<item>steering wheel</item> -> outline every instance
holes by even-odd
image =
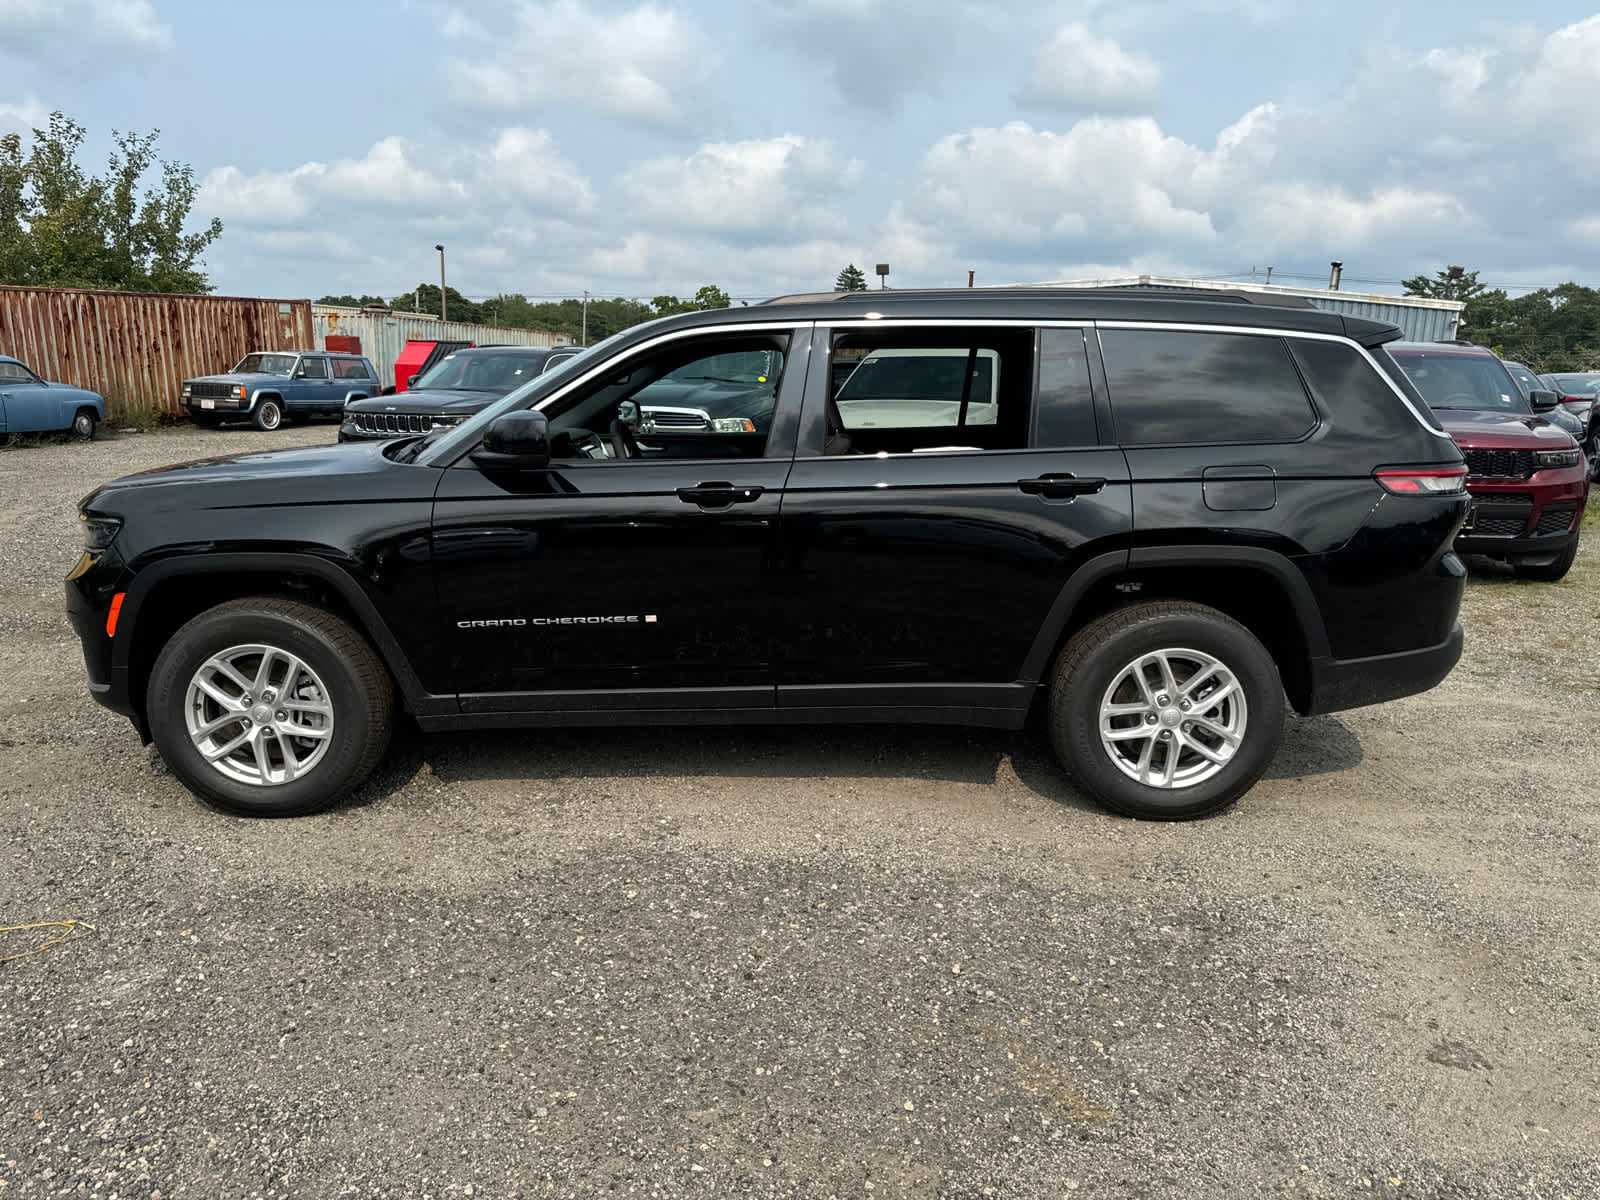
[[[615,457],[620,459],[641,458],[641,451],[634,434],[639,422],[639,409],[635,402],[628,400],[619,404],[617,418],[610,423],[609,438]]]

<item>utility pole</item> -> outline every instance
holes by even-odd
[[[1269,265],[1266,269],[1266,276],[1265,283],[1270,286],[1271,283],[1273,266]]]
[[[439,252],[440,261],[441,321],[447,320],[447,305],[444,246],[437,243],[435,249]]]
[[[580,343],[585,346],[587,345],[587,307],[589,300],[590,294],[588,290],[584,290],[583,294],[582,315]]]

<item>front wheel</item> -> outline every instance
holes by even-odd
[[[283,423],[283,409],[279,401],[268,398],[260,401],[252,415],[252,421],[256,428],[263,431],[274,431]]]
[[[97,414],[91,409],[85,408],[78,411],[75,415],[71,428],[73,435],[80,440],[87,441],[93,441],[98,421]]]
[[[1056,754],[1074,781],[1106,807],[1129,816],[1159,820],[1191,819],[1225,808],[1250,789],[1271,762],[1282,736],[1284,697],[1279,671],[1269,652],[1249,630],[1217,610],[1191,602],[1168,601],[1136,605],[1104,616],[1081,629],[1061,652],[1050,684],[1050,728]]]
[[[1551,562],[1537,565],[1533,564],[1513,563],[1513,570],[1519,579],[1542,582],[1556,582],[1565,577],[1575,561],[1579,546],[1579,538],[1574,536],[1566,548]]]
[[[193,793],[219,807],[246,816],[292,816],[315,812],[335,804],[363,782],[386,748],[392,725],[394,697],[388,673],[366,640],[343,620],[312,606],[276,598],[258,597],[226,602],[188,621],[167,643],[156,660],[145,695],[152,736],[166,764]]]

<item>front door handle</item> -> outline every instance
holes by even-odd
[[[1017,481],[1018,489],[1027,494],[1038,495],[1047,499],[1058,499],[1097,493],[1102,489],[1107,481],[1104,477],[1079,477],[1069,473],[1050,473],[1041,476]]]
[[[677,489],[676,493],[681,501],[697,505],[703,508],[721,508],[736,504],[754,502],[765,490],[758,486],[736,486],[730,483],[717,481]]]

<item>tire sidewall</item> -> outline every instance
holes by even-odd
[[[265,399],[258,405],[255,416],[255,423],[262,431],[273,431],[282,426],[284,419],[284,410],[281,404],[273,399]]]
[[[1052,714],[1052,734],[1058,753],[1074,776],[1107,805],[1128,815],[1161,819],[1179,819],[1201,815],[1226,806],[1250,787],[1268,767],[1280,743],[1284,710],[1283,686],[1275,663],[1263,645],[1241,626],[1221,615],[1192,614],[1160,615],[1114,632],[1089,650],[1075,665],[1059,710]],[[1099,736],[1100,703],[1115,677],[1142,653],[1180,648],[1201,651],[1218,659],[1241,682],[1248,713],[1244,744],[1221,772],[1199,784],[1179,789],[1156,789],[1128,777],[1111,759]]]
[[[72,432],[78,439],[86,441],[93,440],[97,423],[94,415],[87,410],[81,410],[75,415],[72,426]]]
[[[301,626],[277,614],[241,609],[203,614],[180,629],[160,652],[147,689],[146,708],[152,735],[167,765],[192,792],[218,807],[245,816],[289,816],[313,812],[333,804],[360,780],[353,779],[366,753],[368,728],[363,711],[371,701],[352,663],[314,628]],[[299,656],[323,680],[334,706],[334,732],[324,758],[303,778],[277,786],[253,786],[228,779],[205,762],[189,737],[184,712],[186,693],[196,670],[211,656],[232,646],[254,643],[271,645]]]

